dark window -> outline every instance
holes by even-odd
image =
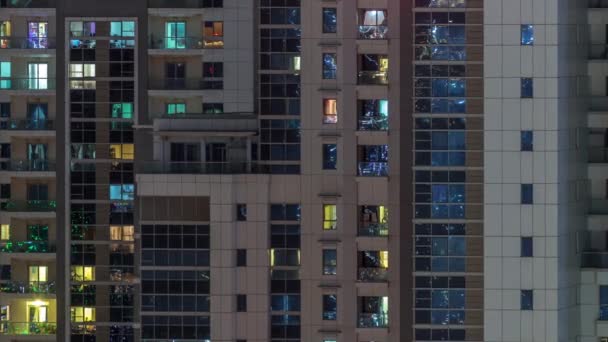
[[[533,204],[533,185],[531,184],[521,184],[521,204]]]
[[[326,170],[335,170],[337,167],[337,144],[323,144],[323,169]]]
[[[337,250],[333,249],[324,249],[322,254],[323,258],[323,275],[336,275],[337,273]]]
[[[242,294],[240,294],[236,296],[237,304],[237,312],[246,312],[247,310],[247,296]]]
[[[202,7],[205,8],[222,8],[223,6],[223,0],[203,0]]]
[[[323,295],[322,298],[323,311],[322,318],[324,320],[337,320],[337,295],[335,294],[331,294],[329,295]]]
[[[3,102],[5,103],[0,103],[0,117],[5,118],[10,117],[11,111],[11,103],[9,102]]]
[[[599,320],[608,320],[608,286],[606,285],[602,285],[604,286],[599,286],[599,292],[600,290],[599,297],[599,306],[600,304],[599,313]]]
[[[521,78],[521,98],[533,98],[533,79],[531,78]]]
[[[210,77],[219,78],[223,77],[223,63],[221,62],[207,62],[203,63],[203,77]]]
[[[323,53],[322,61],[323,69],[323,74],[322,72],[323,79],[336,79],[337,75],[337,54],[335,53]]]
[[[522,237],[521,240],[521,257],[532,257],[533,255],[533,238],[531,237]]]
[[[247,205],[245,204],[237,204],[236,207],[236,215],[237,221],[246,221],[247,219]]]
[[[0,198],[5,199],[9,199],[11,196],[11,185],[10,183],[8,184],[0,184]]]
[[[245,249],[237,249],[236,267],[243,267],[247,265],[247,250]]]
[[[323,8],[323,33],[336,33],[337,31],[337,9],[335,8]]]
[[[533,141],[533,131],[521,131],[521,151],[533,151],[533,146],[534,148]]]
[[[204,103],[202,107],[203,107],[203,113],[206,114],[220,114],[224,112],[223,103]]]
[[[521,310],[533,310],[533,290],[521,290]]]

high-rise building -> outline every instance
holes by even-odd
[[[608,342],[608,0],[0,0],[0,341],[149,342],[409,342],[413,341],[528,342]]]

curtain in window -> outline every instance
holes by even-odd
[[[48,104],[28,104],[27,121],[26,125],[28,129],[42,129],[46,127],[46,123],[48,111]]]

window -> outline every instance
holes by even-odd
[[[119,185],[110,185],[110,200],[134,200],[134,185],[132,184],[123,184]]]
[[[237,252],[236,257],[236,266],[239,267],[243,267],[247,266],[247,250],[245,249],[237,249],[236,252]]]
[[[78,323],[87,322],[93,322],[96,320],[95,315],[95,310],[97,309],[90,307],[71,307],[70,311],[71,313],[71,321],[74,322]]]
[[[358,130],[388,130],[389,125],[388,118],[389,114],[388,107],[388,100],[377,100],[358,100]]]
[[[521,310],[533,310],[533,290],[521,290]]]
[[[328,295],[323,295],[322,298],[322,304],[323,310],[322,319],[325,320],[329,320],[333,321],[337,320],[337,295],[335,294],[332,294]]]
[[[10,225],[8,224],[4,224],[0,225],[0,240],[7,241],[5,240],[10,240]]]
[[[95,77],[95,70],[96,68],[95,64],[91,63],[83,64],[75,63],[71,63],[70,66],[70,77],[72,78]]]
[[[165,22],[165,49],[186,49],[186,22]]]
[[[96,22],[71,21],[70,24],[70,34],[72,37],[91,36],[96,36]]]
[[[247,219],[247,205],[245,204],[237,204],[236,207],[236,213],[237,221],[246,221]]]
[[[323,275],[336,275],[337,273],[337,250],[335,249],[324,249],[322,254],[323,262]]]
[[[48,232],[49,228],[48,225],[36,224],[28,224],[27,227],[27,240],[30,241],[48,241]]]
[[[337,168],[337,144],[324,144],[322,145],[323,153],[323,169],[326,170],[336,170]]]
[[[239,312],[246,312],[247,310],[247,296],[242,294],[238,294],[237,296],[236,294],[236,300],[237,306],[236,311]]]
[[[202,3],[202,7],[205,8],[222,8],[223,6],[223,0],[203,0]],[[241,341],[245,342],[247,341],[243,340]]]
[[[48,89],[48,63],[28,63],[28,89]]]
[[[323,8],[323,33],[337,33],[337,9],[335,8]]]
[[[134,144],[111,144],[110,147],[110,158],[115,159],[133,160],[134,158]]]
[[[323,53],[322,59],[323,71],[322,78],[325,79],[336,79],[337,77],[337,54],[335,53]]]
[[[9,21],[0,21],[0,49],[5,49],[10,47],[10,44],[11,40],[9,39],[1,39],[11,37],[12,34],[11,29],[11,22]]]
[[[133,103],[113,103],[111,109],[111,117],[114,118],[129,119],[133,119]]]
[[[534,45],[534,26],[532,25],[521,25],[521,45]]]
[[[324,204],[323,207],[323,229],[326,230],[333,230],[337,229],[337,206],[334,204]]]
[[[48,48],[48,22],[28,22],[28,48],[35,49],[41,49]]]
[[[533,184],[521,184],[521,204],[533,204]]]
[[[521,131],[521,151],[533,151],[533,131]]]
[[[382,39],[386,38],[388,30],[387,17],[387,10],[369,9],[361,10],[360,9],[358,23],[359,39]]]
[[[203,64],[203,77],[216,78],[222,78],[223,76],[223,62],[206,62],[204,63]]]
[[[389,59],[387,55],[365,54],[359,55],[358,68],[358,84],[367,85],[384,85],[388,84],[388,75]],[[446,79],[446,90],[448,89]],[[460,82],[464,84],[464,80]],[[455,87],[453,88],[460,89]]]
[[[325,98],[327,99],[323,99],[323,123],[326,124],[333,124],[337,123],[338,119],[337,104],[337,99],[333,98]]]
[[[0,89],[11,89],[12,84],[11,81],[11,62],[0,62]]]
[[[531,78],[521,78],[521,98],[533,98],[533,79]]]
[[[224,113],[223,103],[203,103],[202,107],[203,109],[203,113],[206,114],[219,114]]]
[[[608,320],[608,285],[603,285],[598,287],[600,292],[599,295],[599,320]]]
[[[110,36],[131,37],[135,36],[135,21],[112,21],[110,24]]]
[[[204,44],[204,48],[222,48],[224,44],[223,43],[223,21],[205,21],[203,30]]]
[[[166,105],[166,114],[170,116],[177,114],[185,114],[186,112],[186,104],[184,103],[169,103],[167,104]]]
[[[521,237],[521,257],[533,257],[533,238],[531,237]]]
[[[71,279],[74,281],[94,281],[95,279],[95,268],[92,266],[72,266],[71,269]]]
[[[32,283],[43,282],[47,282],[48,280],[48,267],[46,266],[29,266],[28,270],[29,272],[29,282]]]
[[[134,226],[110,226],[110,240],[115,241],[134,241]]]

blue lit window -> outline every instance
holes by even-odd
[[[300,311],[300,295],[271,295],[271,311]]]
[[[534,45],[534,26],[532,25],[521,25],[521,45]]]
[[[323,33],[336,33],[337,31],[337,9],[335,8],[323,8]]]
[[[604,285],[599,287],[599,291],[600,291],[599,295],[600,299],[599,320],[608,320],[608,286]]]
[[[521,78],[521,98],[533,98],[533,79],[531,78]]]
[[[336,79],[337,75],[337,54],[335,53],[324,53],[322,63],[323,61],[323,79]]]
[[[533,151],[533,131],[521,131],[521,151]]]
[[[521,310],[533,310],[533,290],[521,290]]]
[[[134,185],[132,184],[124,184],[120,185],[110,185],[110,200],[134,200]]]
[[[322,319],[325,320],[332,320],[332,321],[337,319],[337,295],[333,294],[329,295],[323,295],[322,298],[323,312]]]
[[[11,89],[11,62],[0,62],[0,89]]]
[[[323,169],[326,170],[335,170],[337,167],[337,145],[335,144],[323,144],[322,148],[323,150]]]
[[[532,257],[533,255],[533,238],[531,237],[522,237],[521,240],[521,257]]]
[[[521,204],[533,204],[533,185],[531,184],[521,184]]]

